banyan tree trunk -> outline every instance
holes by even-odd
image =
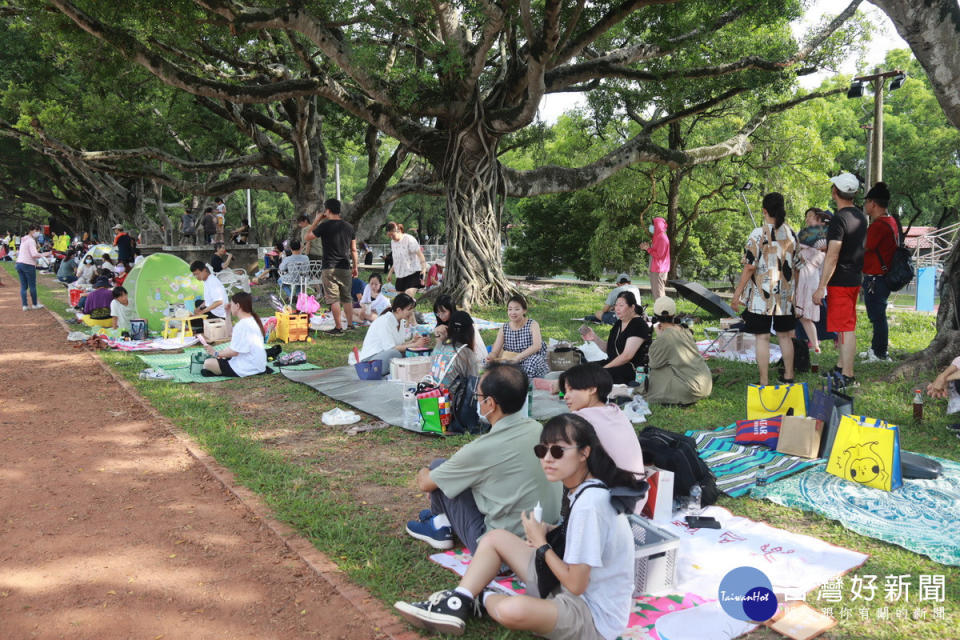
[[[940,304],[937,317],[937,335],[927,348],[911,356],[893,372],[893,376],[913,376],[922,370],[943,368],[953,359],[960,355],[960,241],[955,243],[944,266],[941,279]]]
[[[470,125],[452,134],[444,161],[443,176],[447,201],[446,225],[447,229],[447,253],[443,290],[466,308],[477,304],[504,303],[514,290],[503,272],[500,229],[505,193],[505,186],[500,165],[496,156],[497,138],[488,133],[481,117],[477,117]]]

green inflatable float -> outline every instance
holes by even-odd
[[[203,284],[192,276],[187,263],[175,255],[163,253],[156,253],[148,256],[132,269],[123,284],[128,293],[133,318],[141,318],[147,320],[148,330],[159,331],[163,328],[164,311],[172,305],[183,304],[192,309],[188,302],[203,297]]]

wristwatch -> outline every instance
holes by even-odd
[[[536,550],[536,554],[538,558],[543,559],[547,551],[552,549],[552,547],[549,543],[545,543],[545,544],[541,546]]]

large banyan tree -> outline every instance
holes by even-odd
[[[501,267],[500,220],[505,199],[576,190],[597,184],[627,166],[646,161],[676,166],[704,163],[747,152],[750,136],[770,114],[788,107],[797,100],[777,101],[771,88],[786,90],[795,76],[816,70],[852,37],[844,25],[860,3],[855,0],[833,19],[825,18],[803,41],[795,40],[788,25],[803,12],[800,0],[541,0],[385,0],[366,2],[300,0],[286,3],[221,0],[105,3],[92,0],[37,0],[30,5],[55,8],[81,29],[111,46],[168,84],[196,95],[234,105],[279,103],[307,96],[319,98],[399,144],[404,153],[421,157],[427,169],[392,179],[391,194],[426,193],[444,197],[447,205],[447,288],[465,304],[502,299],[510,289]],[[503,165],[497,156],[502,142],[534,123],[545,95],[559,93],[607,95],[606,105],[629,93],[636,122],[615,150],[579,168],[544,166],[521,172]],[[671,124],[740,94],[757,94],[754,116],[732,123],[729,135],[701,148],[672,151],[659,133]],[[262,57],[263,50],[282,40],[284,56]]]

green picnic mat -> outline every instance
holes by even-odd
[[[222,376],[213,376],[209,377],[191,373],[189,369],[191,354],[204,351],[200,348],[191,348],[179,353],[145,354],[137,354],[138,358],[146,364],[148,368],[161,369],[175,378],[169,382],[186,383],[205,383],[236,379]],[[316,365],[306,363],[304,364],[287,366],[281,368],[292,370],[302,370],[319,369]],[[281,367],[268,362],[269,373],[277,373]],[[229,345],[221,345],[220,349],[224,348]]]

